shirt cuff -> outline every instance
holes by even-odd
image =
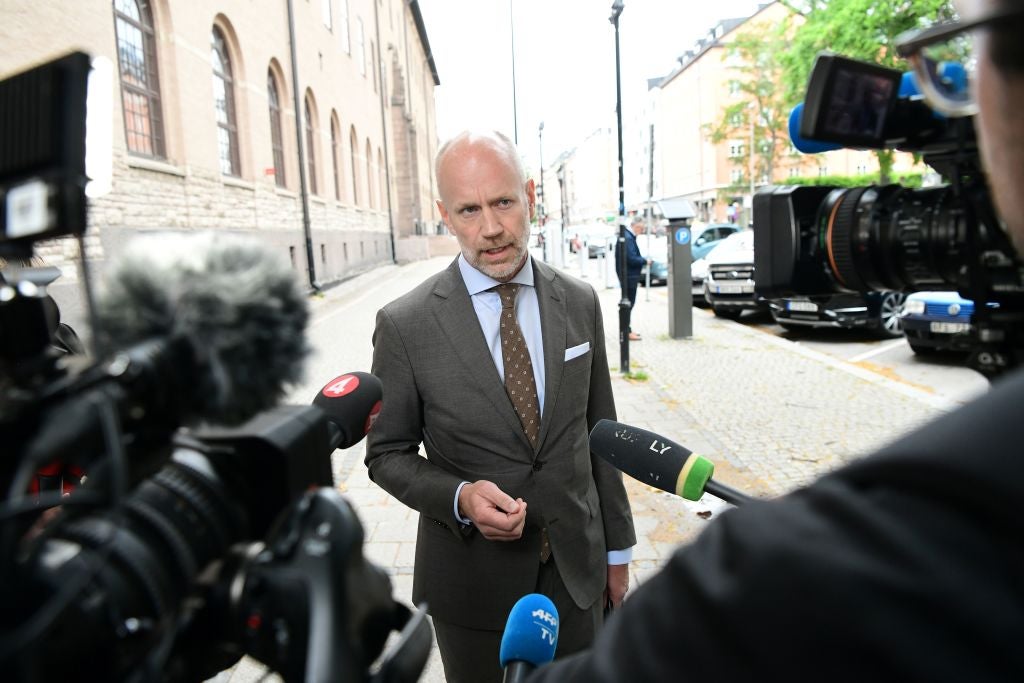
[[[460,494],[463,487],[470,482],[464,481],[459,484],[456,490],[454,499],[453,512],[454,518],[461,524],[465,526],[472,525],[472,520],[464,518],[459,515],[458,504]]]
[[[628,564],[632,559],[633,547],[624,549],[611,551],[607,551],[607,564],[612,565],[617,565]]]

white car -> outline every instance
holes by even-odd
[[[706,258],[708,269],[703,288],[704,298],[711,307],[716,316],[738,319],[744,310],[756,310],[765,307],[765,301],[754,293],[754,234],[752,230],[743,230],[723,240]]]

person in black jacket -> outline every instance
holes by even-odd
[[[663,570],[637,589],[609,621],[592,649],[536,670],[529,683],[559,682],[808,680],[823,681],[1024,681],[1024,436],[1024,368],[998,380],[991,392],[863,459],[775,501],[759,501],[724,513],[692,544],[677,550]],[[1024,46],[1019,39],[1024,23],[1024,4],[1016,0],[958,0],[961,21],[948,26],[950,35],[971,31],[975,36],[977,120],[982,155],[996,204],[1020,255],[1024,244]]]
[[[635,215],[632,220],[630,229],[625,230],[625,271],[623,273],[622,242],[616,241],[615,256],[616,271],[621,287],[625,288],[627,297],[630,303],[630,315],[636,299],[637,289],[641,278],[644,265],[649,265],[649,259],[645,259],[642,255],[637,244],[636,236],[645,232],[645,224],[641,215]],[[636,341],[643,339],[640,335],[632,331],[631,327],[627,326],[629,339]]]

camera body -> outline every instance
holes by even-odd
[[[755,290],[766,298],[884,290],[908,291],[953,289],[978,302],[974,321],[979,343],[1002,347],[993,363],[1003,369],[1014,363],[1024,344],[1018,337],[1024,304],[1024,270],[995,211],[981,165],[972,118],[947,118],[929,108],[918,94],[911,74],[827,53],[819,55],[809,80],[805,103],[795,109],[789,125],[794,144],[800,151],[814,152],[840,148],[895,149],[916,153],[950,184],[914,190],[897,184],[849,188],[824,186],[769,186],[757,192],[753,200],[755,252]],[[948,65],[949,79],[966,88],[965,74],[958,65]]]
[[[334,487],[330,458],[335,449],[352,445],[364,436],[319,405],[276,405],[285,385],[297,378],[308,348],[304,333],[309,311],[290,268],[262,245],[213,234],[210,239],[174,238],[179,250],[140,248],[109,272],[117,293],[90,312],[105,346],[94,359],[60,350],[44,282],[18,266],[0,272],[0,609],[0,681],[191,681],[207,679],[250,654],[288,680],[416,681],[429,655],[432,633],[423,607],[413,611],[392,599],[389,575],[363,556],[363,529],[354,511]],[[0,109],[9,114],[0,137],[0,258],[28,261],[37,242],[65,235],[81,237],[85,229],[85,106],[91,60],[77,52],[0,82]],[[373,399],[366,392],[348,418],[362,427]],[[383,652],[391,632],[400,633],[394,646]]]

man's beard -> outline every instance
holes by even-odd
[[[509,279],[516,274],[523,264],[526,256],[526,232],[522,238],[513,242],[510,246],[514,251],[514,256],[511,262],[496,264],[489,264],[485,262],[479,251],[475,250],[469,253],[464,249],[463,254],[467,261],[480,272],[496,280],[501,281]]]

